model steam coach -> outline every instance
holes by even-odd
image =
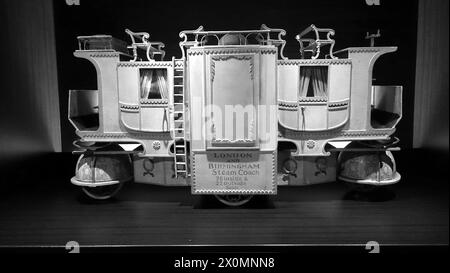
[[[74,143],[80,156],[72,182],[94,199],[105,199],[115,195],[126,181],[169,186],[190,186],[193,194],[214,195],[222,202],[229,205],[242,205],[254,195],[275,195],[279,185],[307,185],[338,180],[366,185],[383,186],[395,183],[400,180],[391,151],[396,149],[395,127],[401,118],[402,102],[402,86],[372,86],[372,69],[377,59],[383,54],[396,51],[395,47],[369,47],[352,47],[334,52],[333,30],[310,26],[296,36],[300,46],[299,59],[289,59],[283,55],[285,30],[263,26],[257,30],[227,31],[207,31],[202,28],[180,32],[182,58],[165,60],[164,43],[149,41],[149,33],[126,31],[132,41],[129,45],[108,35],[78,36],[79,49],[74,52],[75,57],[87,59],[94,65],[97,73],[97,90],[71,90],[69,97],[69,118],[79,137]]]

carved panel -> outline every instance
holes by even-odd
[[[207,103],[211,107],[208,111],[208,116],[210,123],[206,125],[207,135],[207,145],[210,147],[233,147],[238,146],[253,147],[257,145],[257,115],[256,106],[258,102],[258,92],[255,85],[255,54],[238,54],[236,55],[213,55],[209,57],[209,90],[207,90]]]

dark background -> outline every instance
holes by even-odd
[[[70,151],[72,141],[76,139],[73,128],[67,119],[68,89],[95,89],[97,84],[95,70],[91,64],[72,55],[78,46],[76,36],[81,35],[108,34],[130,43],[129,39],[124,30],[128,28],[134,31],[144,31],[149,33],[151,40],[165,42],[166,59],[182,57],[178,44],[180,40],[178,35],[181,30],[195,29],[202,24],[206,30],[233,30],[258,29],[263,23],[273,28],[281,28],[287,31],[285,38],[287,42],[284,53],[290,59],[299,58],[299,46],[294,36],[311,24],[321,27],[332,28],[337,32],[334,37],[336,41],[335,50],[353,46],[369,46],[369,41],[364,39],[367,31],[373,33],[380,29],[382,37],[377,39],[375,45],[382,46],[398,46],[398,51],[381,57],[374,66],[375,85],[400,85],[404,86],[403,97],[403,117],[396,134],[401,140],[400,147],[411,148],[413,140],[414,95],[418,6],[417,1],[381,1],[381,5],[368,6],[364,0],[340,1],[327,0],[305,1],[227,1],[223,2],[165,1],[160,2],[150,1],[108,1],[104,0],[88,1],[81,1],[79,6],[69,6],[63,1],[54,1],[55,29],[62,136],[62,151]]]

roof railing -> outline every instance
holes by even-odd
[[[286,59],[283,54],[284,49],[286,42],[282,37],[286,35],[286,31],[282,29],[272,29],[263,24],[259,30],[249,30],[215,31],[205,31],[203,25],[194,30],[189,30],[181,31],[179,35],[183,40],[179,43],[180,48],[182,52],[182,58],[185,58],[185,50],[192,47],[198,47],[207,45],[210,37],[214,38],[217,42],[218,46],[222,45],[225,38],[232,36],[240,37],[237,40],[240,45],[249,45],[249,40],[253,37],[259,45],[273,45],[280,48],[279,52],[282,59]]]

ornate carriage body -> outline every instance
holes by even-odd
[[[163,43],[149,42],[149,34],[127,31],[133,41],[130,46],[108,35],[86,36],[78,37],[80,47],[73,55],[88,60],[95,66],[98,80],[98,90],[71,90],[69,98],[69,118],[80,138],[76,143],[82,155],[77,166],[77,173],[72,182],[87,189],[108,185],[121,184],[126,176],[137,182],[161,185],[190,185],[194,194],[237,195],[276,194],[278,185],[305,185],[333,181],[339,176],[346,181],[376,185],[385,185],[398,182],[400,178],[389,150],[395,150],[390,140],[401,117],[402,86],[372,86],[372,69],[377,59],[383,54],[396,51],[396,47],[352,47],[334,52],[333,30],[318,28],[312,25],[296,37],[300,45],[300,59],[288,59],[283,55],[285,30],[263,26],[258,30],[234,31],[206,31],[202,28],[180,32],[182,57],[178,59],[164,60]],[[125,175],[117,173],[98,179],[113,164],[133,164],[132,173]],[[338,154],[344,151],[357,153],[350,157],[351,166],[343,166],[347,163],[338,161]],[[378,155],[379,162],[371,163],[371,155]],[[119,156],[130,158],[113,160],[112,156]],[[103,167],[95,163],[103,158]]]

